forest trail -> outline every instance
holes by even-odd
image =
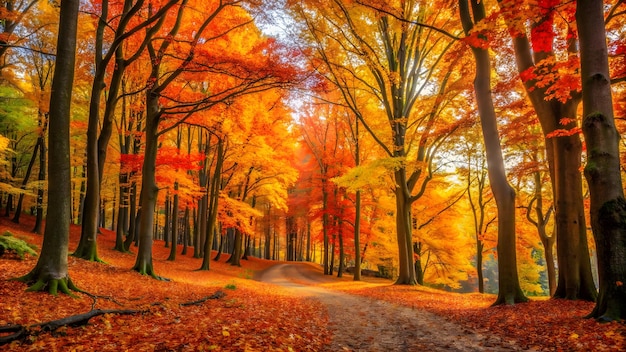
[[[316,284],[332,281],[332,277],[324,276],[319,266],[311,263],[290,263],[275,265],[257,274],[256,280],[285,287],[295,295],[302,297],[310,297],[318,300],[326,306],[330,324],[329,330],[333,332],[331,343],[326,351],[504,351],[517,351],[522,350],[499,339],[499,338],[471,331],[429,312],[396,305],[378,300],[343,293],[314,286]]]

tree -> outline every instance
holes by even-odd
[[[485,152],[481,145],[477,144],[477,136],[471,136],[466,133],[465,151],[467,159],[467,169],[463,170],[462,174],[467,174],[467,196],[471,210],[474,230],[475,246],[475,257],[478,287],[478,292],[484,293],[484,281],[483,262],[485,251],[485,245],[488,241],[493,242],[493,236],[489,236],[489,228],[497,218],[490,209],[494,208],[490,204],[494,199],[493,195],[489,190],[488,175],[485,157]]]
[[[298,3],[294,8],[294,16],[304,24],[303,32],[314,49],[316,68],[339,90],[342,97],[338,103],[351,110],[363,127],[375,141],[393,166],[388,171],[394,175],[396,199],[396,231],[399,259],[398,284],[416,284],[413,253],[411,205],[420,198],[432,177],[434,161],[441,145],[463,122],[458,120],[441,122],[444,99],[432,99],[424,104],[423,111],[418,107],[422,98],[446,94],[447,77],[437,81],[434,77],[443,77],[458,62],[447,55],[456,37],[445,31],[451,26],[449,9],[429,6],[420,2],[334,1],[330,4],[311,1]],[[376,105],[376,108],[365,109],[369,105]]]
[[[87,260],[98,261],[96,236],[98,229],[100,202],[100,190],[106,157],[106,152],[112,131],[113,118],[124,73],[127,67],[141,56],[148,42],[164,22],[165,14],[175,4],[177,0],[169,0],[157,12],[135,26],[127,28],[136,15],[142,8],[145,1],[141,0],[134,3],[130,0],[124,1],[121,9],[115,9],[111,15],[114,19],[114,37],[105,51],[105,29],[110,28],[107,23],[109,19],[109,0],[103,0],[100,7],[101,11],[96,32],[95,44],[95,69],[89,106],[89,113],[87,133],[87,157],[86,166],[87,176],[83,214],[81,239],[73,255]],[[129,37],[157,21],[140,41],[133,53],[126,59],[122,45]],[[108,93],[102,121],[100,120],[101,108],[101,100],[106,86]],[[106,74],[111,62],[115,63],[111,77],[107,85]]]
[[[196,11],[196,7],[184,0],[167,17],[171,21],[163,31],[149,41],[147,45],[149,71],[145,93],[145,152],[142,169],[141,209],[139,235],[139,251],[133,269],[141,273],[156,277],[152,263],[152,245],[154,218],[153,210],[156,206],[158,190],[155,178],[156,158],[159,145],[159,136],[190,120],[195,115],[203,111],[212,113],[212,119],[196,123],[209,129],[218,138],[218,155],[222,154],[226,139],[220,126],[224,123],[220,116],[237,97],[282,87],[292,80],[294,72],[286,61],[290,53],[282,52],[283,58],[276,55],[277,47],[273,42],[266,40],[253,28],[250,16],[240,5],[240,1],[214,2],[210,6],[195,4],[204,11]],[[213,220],[217,215],[221,166],[216,166],[217,173],[213,176],[214,192],[212,201],[208,207],[216,212],[209,217]],[[210,237],[215,229],[212,222],[208,226],[205,246],[210,254]],[[245,34],[246,41],[241,40]]]
[[[594,300],[597,295],[591,272],[585,222],[581,165],[582,144],[577,124],[576,113],[580,100],[580,87],[577,75],[578,63],[576,37],[572,31],[573,9],[574,3],[562,4],[560,0],[543,0],[531,5],[525,4],[522,9],[516,1],[500,0],[499,4],[512,37],[517,67],[529,98],[537,114],[545,139],[546,151],[553,187],[557,244],[558,269],[559,273],[557,288],[554,296],[570,299]],[[559,42],[554,29],[559,18],[565,21],[567,36],[565,43]],[[566,59],[559,62],[557,57],[562,57]],[[524,25],[531,22],[530,29]]]
[[[8,61],[6,57],[7,53],[12,47],[19,46],[20,44],[29,35],[15,36],[14,34],[18,27],[23,24],[24,19],[31,11],[40,0],[30,0],[26,1],[16,0],[7,0],[2,2],[3,8],[0,24],[1,33],[0,38],[0,73],[8,66]]]
[[[484,20],[486,16],[484,3],[479,0],[470,0],[472,15],[470,15],[470,3],[466,0],[459,0],[459,12],[465,33],[468,37],[478,41],[473,43],[471,47],[476,63],[476,73],[474,82],[475,92],[484,140],[488,171],[489,182],[495,199],[498,212],[498,245],[497,243],[499,285],[498,296],[494,304],[511,304],[528,301],[520,288],[517,269],[515,231],[515,193],[507,179],[497,125],[496,114],[491,96],[491,63],[486,44],[480,42],[485,40],[484,34],[479,31],[471,33],[476,24]]]
[[[606,41],[605,26],[602,1],[586,0],[578,0],[576,10],[580,47],[583,111],[583,119],[582,128],[587,146],[588,159],[584,171],[589,187],[591,225],[598,253],[599,293],[596,305],[590,316],[601,321],[626,320],[626,255],[626,204],[620,170],[619,140],[620,136],[615,126]]]
[[[68,253],[70,210],[70,140],[69,135],[71,102],[74,72],[78,11],[80,0],[65,0],[61,4],[57,45],[57,51],[50,103],[49,128],[50,132],[49,143],[49,161],[48,165],[49,183],[55,186],[48,188],[48,196],[47,219],[41,253],[35,267],[19,280],[30,283],[35,282],[27,289],[33,291],[47,289],[52,294],[56,294],[58,289],[67,294],[70,289],[77,289],[69,278],[67,257]]]

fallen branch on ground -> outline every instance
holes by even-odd
[[[74,327],[79,326],[86,325],[90,319],[96,316],[107,314],[112,314],[127,315],[147,312],[140,310],[105,310],[97,309],[84,313],[63,318],[43,323],[33,325],[26,327],[22,325],[13,325],[13,324],[0,327],[0,333],[15,332],[9,335],[0,337],[0,346],[38,332],[34,328],[40,328],[41,331],[52,332],[63,326],[70,326]]]
[[[52,332],[64,326],[69,326],[74,327],[86,325],[91,318],[102,315],[107,314],[130,315],[149,312],[146,310],[112,310],[92,309],[91,311],[47,322],[27,326],[11,324],[0,327],[0,334],[9,333],[13,333],[5,336],[0,336],[0,346],[16,340],[24,338],[30,335],[34,335],[40,332]],[[227,295],[222,291],[216,291],[215,293],[198,300],[180,303],[180,306],[184,306],[199,305],[208,300],[213,299],[221,299]],[[94,305],[96,296],[89,294],[94,300]],[[162,304],[157,302],[152,305],[157,305]]]
[[[222,291],[216,291],[213,295],[204,297],[204,298],[195,301],[185,302],[180,304],[180,306],[200,305],[208,300],[213,299],[220,299],[227,295]]]

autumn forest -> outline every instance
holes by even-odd
[[[200,351],[469,350],[621,350],[626,332],[626,207],[623,178],[626,174],[626,55],[626,3],[622,0],[460,0],[456,1],[300,0],[1,0],[0,15],[0,344],[15,349]],[[382,324],[419,332],[429,325],[455,324],[435,339],[405,334],[381,343],[376,336],[396,334],[360,324],[351,337],[347,306],[367,306],[366,299],[394,303],[398,309]],[[359,312],[361,319],[375,320],[390,309],[370,307]],[[149,325],[160,332],[141,335],[130,327]],[[456,325],[475,332],[470,337],[456,338]],[[433,317],[410,318],[416,312],[429,312]],[[167,333],[169,324],[179,324],[179,331]]]

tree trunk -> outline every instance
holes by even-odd
[[[579,36],[581,59],[581,71],[583,102],[583,122],[582,127],[587,145],[588,159],[584,172],[589,188],[591,225],[597,248],[599,283],[599,295],[596,305],[589,316],[602,321],[620,321],[626,318],[626,246],[626,204],[621,177],[619,143],[620,135],[615,126],[606,41],[605,27],[602,1],[578,0],[576,14]]]
[[[189,208],[187,205],[185,209],[184,222],[184,228],[183,241],[182,239],[183,244],[183,248],[181,252],[183,256],[187,254],[188,246],[188,242],[191,234],[190,217],[190,213]]]
[[[129,251],[132,243],[137,240],[137,219],[140,215],[137,209],[137,201],[136,190],[137,186],[135,182],[132,182],[130,189],[129,225],[128,234],[124,242],[125,251]]]
[[[354,232],[355,265],[354,273],[353,277],[354,281],[361,281],[361,261],[360,238],[361,205],[361,191],[357,189],[355,196],[355,209]],[[357,168],[360,164],[360,155],[359,132],[359,124],[358,119],[355,119],[355,165]],[[308,259],[308,251],[307,253],[307,261]]]
[[[42,232],[42,227],[44,208],[43,209],[44,191],[43,183],[46,179],[46,171],[47,163],[46,159],[47,153],[45,139],[45,135],[40,135],[38,142],[40,146],[39,151],[39,170],[38,179],[39,183],[37,192],[36,209],[36,215],[35,224],[33,230],[34,233],[41,234]]]
[[[227,263],[229,263],[233,266],[241,266],[242,248],[242,240],[243,242],[242,236],[243,238],[241,231],[237,229],[234,229],[234,244],[232,253],[230,257],[228,258]]]
[[[116,241],[114,249],[121,252],[127,252],[124,244],[124,235],[126,234],[128,217],[129,213],[128,201],[128,197],[129,189],[126,185],[128,181],[128,173],[120,173],[118,178],[119,182],[119,194],[118,213],[118,217],[116,227]]]
[[[52,87],[49,121],[50,136],[49,141],[49,183],[55,187],[48,187],[48,205],[47,209],[48,219],[46,223],[42,248],[36,266],[26,275],[19,279],[33,284],[27,290],[36,291],[46,289],[53,294],[57,294],[58,290],[68,294],[70,289],[76,289],[69,278],[68,269],[68,250],[71,207],[70,137],[69,133],[71,100],[74,75],[76,45],[77,23],[79,4],[79,0],[66,0],[61,3],[59,22],[56,63]]]
[[[164,246],[165,248],[169,248],[170,235],[171,231],[171,212],[172,214],[171,205],[171,200],[168,192],[167,196],[166,194],[164,213],[165,213],[164,222],[164,234],[163,232]]]
[[[581,159],[582,145],[578,134],[544,139],[555,201],[555,216],[557,251],[559,278],[554,297],[572,299],[594,300],[597,294],[594,286],[588,249],[584,211],[581,168]],[[574,96],[564,103],[551,99],[546,99],[548,87],[536,87],[534,79],[524,82],[527,94],[534,108],[541,125],[545,137],[558,129],[574,129],[577,125],[574,119],[580,99]],[[544,59],[555,56],[553,52],[536,51],[532,49],[528,37],[523,33],[513,30],[512,35],[518,72],[535,69],[535,64]],[[499,0],[501,11],[519,11],[513,2],[506,3]],[[571,37],[568,50],[575,55],[577,42]],[[572,122],[565,125],[561,124],[562,118],[569,118]],[[546,11],[546,16],[554,16],[554,11]],[[509,23],[509,27],[513,28],[517,24]]]
[[[399,264],[398,277],[395,284],[413,285],[417,284],[415,273],[415,269],[413,261],[413,249],[410,194],[407,186],[406,173],[405,168],[401,168],[395,172],[396,187],[395,191],[396,199],[396,229],[399,254]]]
[[[334,268],[335,254],[335,250],[336,234],[333,234],[332,239],[331,247],[330,252],[330,258],[329,271],[329,275],[333,275],[334,273]]]
[[[341,219],[338,219],[339,223],[339,235],[338,233],[339,241],[339,265],[338,270],[337,277],[342,277],[345,267],[345,254],[344,249],[343,232],[341,229],[342,224],[341,223]]]
[[[30,178],[31,173],[37,156],[40,144],[39,143],[39,137],[36,143],[24,177],[20,189],[25,190],[27,184]],[[14,216],[12,222],[19,224],[19,220],[21,215],[23,199],[24,199],[24,195],[22,192],[19,196],[18,204],[17,204]],[[44,134],[44,131],[39,132]]]
[[[196,235],[194,238],[194,258],[202,258],[202,239],[206,237],[206,225],[208,197],[205,193],[202,198],[198,201],[199,205],[196,227]]]
[[[484,284],[483,261],[483,249],[484,245],[482,241],[477,239],[476,244],[476,266],[477,274],[478,292],[480,293],[484,293]]]
[[[210,259],[212,251],[212,247],[213,237],[215,233],[217,224],[218,207],[219,195],[221,183],[221,176],[222,168],[225,156],[224,147],[224,142],[222,138],[218,138],[217,148],[215,156],[216,160],[215,170],[210,182],[208,212],[206,241],[205,242],[203,262],[199,270],[209,270],[210,266]]]
[[[145,145],[144,160],[142,168],[142,181],[140,202],[141,206],[140,222],[138,231],[139,247],[135,263],[132,269],[143,275],[149,275],[155,278],[159,278],[154,271],[152,256],[152,252],[154,221],[154,210],[156,206],[158,190],[156,183],[156,161],[158,145],[158,141],[157,137],[159,120],[159,111],[158,96],[149,90],[146,99],[146,108]]]
[[[179,230],[178,217],[179,198],[178,191],[178,182],[175,182],[174,187],[174,192],[172,208],[171,215],[171,248],[170,253],[167,259],[169,261],[174,261],[176,258],[176,254]]]
[[[555,191],[555,222],[557,230],[557,255],[559,266],[559,278],[554,297],[561,298],[594,301],[597,295],[591,272],[591,266],[587,241],[582,189],[581,160],[582,144],[578,135],[572,136],[555,137],[553,143],[555,151],[553,156],[555,173],[554,185]]]
[[[311,226],[309,221],[307,221],[307,230],[306,234],[307,238],[306,239],[306,261],[308,262],[312,261],[311,256]]]
[[[416,275],[416,280],[419,285],[424,285],[424,272],[422,268],[421,257],[422,255],[421,250],[421,246],[422,248],[421,242],[418,241],[413,243],[413,250],[416,258],[414,264]]]
[[[248,235],[243,235],[243,243],[244,241],[242,260],[248,260],[248,258],[251,254],[249,253],[251,252],[250,250],[252,241],[250,236]]]
[[[556,277],[556,273],[555,260],[553,250],[555,239],[552,235],[552,237],[546,238],[545,242],[542,238],[542,244],[544,248],[548,281],[549,292],[550,296],[553,296],[556,290],[557,284]]]
[[[506,304],[511,304],[528,301],[520,288],[517,270],[515,232],[515,194],[506,177],[495,111],[491,95],[490,81],[491,65],[488,50],[477,47],[471,47],[476,63],[476,71],[474,86],[477,101],[486,153],[490,185],[496,202],[498,213],[498,239],[497,250],[498,254],[499,288],[498,296],[493,305]],[[472,20],[469,11],[468,0],[459,0],[460,16],[465,32],[467,36],[476,22],[482,21],[485,17],[484,3],[477,0],[470,0],[474,19]]]
[[[328,234],[329,216],[327,212],[328,204],[328,192],[326,188],[326,180],[324,177],[322,180],[322,195],[323,199],[322,201],[323,213],[322,217],[323,235],[323,259],[324,275],[333,275],[332,268],[329,268],[329,241]]]

